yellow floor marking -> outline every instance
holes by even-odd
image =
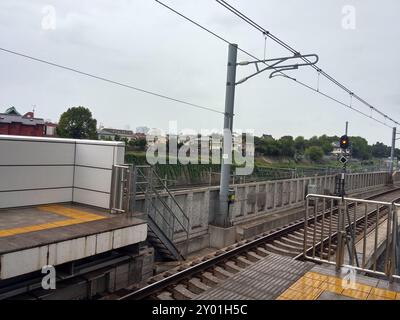
[[[386,298],[371,294],[370,294],[367,299],[368,300],[392,300],[387,298]]]
[[[342,293],[343,296],[347,296],[358,300],[366,300],[368,297],[368,293],[367,293],[353,289],[344,289]]]
[[[8,229],[0,230],[0,238],[14,235],[37,231],[72,225],[92,221],[103,219],[107,218],[104,216],[95,214],[75,209],[69,208],[59,205],[43,205],[36,208],[42,211],[54,213],[61,216],[69,218],[64,220],[28,226],[14,228]]]
[[[392,300],[396,298],[396,292],[391,291],[377,288],[373,288],[371,292],[371,294],[376,295],[381,297],[390,299]]]
[[[321,274],[314,272],[307,272],[304,276],[299,279],[276,299],[279,300],[316,300],[324,291],[328,291],[337,294],[361,300],[400,300],[400,291],[399,293],[392,291],[383,289],[375,288],[371,286],[359,283],[356,283],[351,286],[346,285],[341,278]]]

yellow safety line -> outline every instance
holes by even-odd
[[[359,283],[346,283],[346,281],[340,278],[332,276],[320,274],[315,272],[307,272],[306,274],[280,295],[276,300],[316,300],[324,291],[328,291],[340,295],[362,300],[400,300],[400,293],[393,291],[382,289]]]
[[[99,215],[66,207],[59,205],[44,205],[36,208],[42,211],[54,213],[62,216],[70,218],[65,220],[49,222],[49,223],[40,224],[15,228],[0,230],[0,238],[14,235],[43,230],[72,225],[97,220],[104,219],[107,217]]]

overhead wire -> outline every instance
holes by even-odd
[[[241,19],[263,34],[292,53],[297,55],[301,53],[292,47],[267,30],[261,26],[244,14],[224,0],[214,0],[218,3],[233,13]],[[353,96],[353,98],[357,100],[374,111],[390,121],[396,125],[400,125],[400,123],[377,108],[373,106],[358,95],[349,89],[344,85],[316,65],[311,64],[310,66],[319,72],[323,76],[340,88]],[[301,59],[306,62],[310,63],[309,59],[302,57]]]
[[[279,74],[286,78],[290,79],[306,88],[307,88],[333,101],[358,113],[383,125],[392,128],[384,122],[372,116],[367,114],[356,108],[351,105],[345,103],[319,90],[319,84],[317,89],[299,80],[289,76],[283,72],[279,70]],[[169,10],[189,22],[212,35],[218,39],[228,44],[231,44],[231,42],[225,38],[208,28],[195,21],[187,16],[168,5],[159,0],[155,0],[155,1]],[[244,54],[267,66],[271,66],[264,61],[253,54],[245,50],[238,46],[238,50]],[[271,35],[269,31],[264,30],[264,35],[269,37]],[[321,73],[323,71],[317,67],[317,72]],[[276,70],[278,69],[272,68]]]
[[[208,111],[221,114],[225,114],[225,112],[219,110],[214,108],[193,103],[183,100],[172,97],[159,93],[117,81],[90,73],[79,70],[79,69],[66,66],[56,63],[25,54],[15,51],[6,48],[0,47],[0,51],[11,54],[31,60],[69,71],[85,76],[123,87],[133,90],[160,98],[175,102],[186,105],[191,107]]]

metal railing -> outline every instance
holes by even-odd
[[[179,253],[183,256],[187,254],[190,228],[190,223],[189,218],[168,188],[166,183],[155,171],[153,167],[149,166],[114,165],[112,169],[110,199],[110,212],[131,215],[137,212],[142,212],[149,217],[157,230],[153,230],[155,233],[162,232],[161,238],[166,242],[164,244],[168,249],[175,250],[174,242],[184,242],[184,249]],[[137,200],[139,196],[145,199],[144,204],[140,207],[137,206]]]
[[[133,195],[140,193],[144,194],[145,198],[144,209],[145,214],[151,217],[152,219],[162,231],[172,242],[177,241],[184,241],[184,246],[183,255],[187,255],[190,227],[190,222],[188,217],[174,196],[169,190],[166,185],[165,180],[161,178],[151,166],[133,166],[134,186]],[[132,210],[134,210],[136,196],[132,196]]]
[[[312,261],[333,264],[339,269],[342,267],[351,268],[368,273],[393,278],[400,278],[397,262],[397,245],[398,221],[397,216],[400,204],[388,202],[310,194],[306,198],[303,253],[305,258]]]
[[[110,213],[125,213],[129,212],[129,208],[131,193],[131,185],[132,179],[131,172],[131,166],[127,165],[113,165],[111,178],[110,201]]]

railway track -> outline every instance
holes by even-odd
[[[142,288],[126,288],[102,299],[134,300],[146,299],[165,300],[176,300],[195,299],[197,295],[215,286],[224,280],[243,270],[272,253],[299,259],[303,256],[304,244],[304,231],[305,223],[303,218],[272,232],[261,235],[249,240],[245,240],[199,259],[189,262],[155,276],[149,279],[146,286]],[[306,243],[308,252],[325,259],[334,255],[336,246],[336,233],[338,221],[336,206],[325,210],[317,210],[316,214],[307,220],[308,227],[314,231],[307,235]],[[366,216],[364,212],[355,212],[356,227],[355,232],[356,238],[367,230],[373,229],[377,218],[383,221],[388,213],[384,210],[371,209]],[[400,199],[400,188],[394,188],[366,198],[370,200],[393,201]],[[332,222],[329,226],[323,222],[328,213]],[[352,228],[354,223],[347,223],[345,228]],[[379,211],[379,217],[376,216]]]

